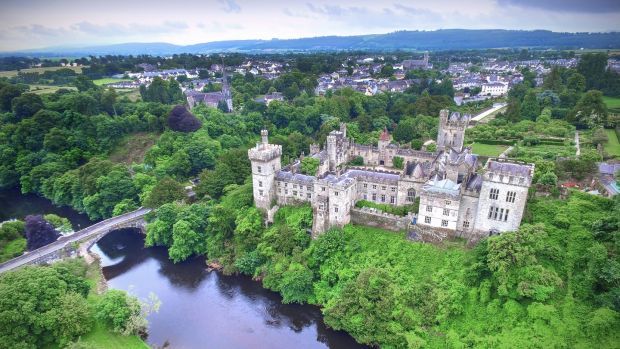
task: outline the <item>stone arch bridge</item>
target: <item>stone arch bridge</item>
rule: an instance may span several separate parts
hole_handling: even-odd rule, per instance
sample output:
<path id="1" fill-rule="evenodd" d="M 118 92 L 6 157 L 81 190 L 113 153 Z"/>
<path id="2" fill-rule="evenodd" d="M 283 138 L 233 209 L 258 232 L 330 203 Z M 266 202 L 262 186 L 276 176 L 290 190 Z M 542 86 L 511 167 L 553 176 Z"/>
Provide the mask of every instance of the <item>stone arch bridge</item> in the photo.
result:
<path id="1" fill-rule="evenodd" d="M 77 246 L 81 244 L 85 244 L 87 250 L 100 239 L 107 234 L 112 231 L 125 228 L 137 228 L 144 232 L 146 223 L 143 217 L 152 210 L 144 207 L 139 209 L 131 212 L 104 220 L 81 230 L 70 235 L 60 237 L 57 241 L 0 264 L 0 273 L 15 269 L 25 265 L 46 263 L 69 255 L 75 251 Z"/>

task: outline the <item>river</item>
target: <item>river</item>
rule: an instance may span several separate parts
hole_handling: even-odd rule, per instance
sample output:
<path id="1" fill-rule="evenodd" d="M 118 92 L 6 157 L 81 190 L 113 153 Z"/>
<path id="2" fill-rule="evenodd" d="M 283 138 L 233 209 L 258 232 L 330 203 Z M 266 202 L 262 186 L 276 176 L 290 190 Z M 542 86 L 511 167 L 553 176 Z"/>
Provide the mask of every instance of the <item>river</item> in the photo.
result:
<path id="1" fill-rule="evenodd" d="M 325 326 L 319 308 L 310 305 L 282 304 L 280 296 L 276 293 L 262 288 L 261 284 L 246 276 L 226 276 L 217 272 L 207 272 L 204 257 L 196 257 L 176 265 L 169 259 L 165 248 L 144 248 L 144 236 L 138 230 L 126 229 L 111 232 L 91 248 L 101 256 L 104 275 L 110 288 L 126 290 L 138 297 L 145 298 L 152 292 L 162 301 L 159 311 L 150 315 L 147 342 L 153 346 L 162 346 L 167 343 L 173 348 L 214 348 L 221 349 L 244 348 L 363 348 L 346 333 L 329 329 Z M 88 218 L 67 207 L 61 208 L 55 207 L 48 200 L 32 195 L 22 195 L 18 190 L 0 191 L 0 221 L 9 218 L 22 218 L 28 214 L 54 213 L 69 218 L 76 228 L 85 226 L 91 223 Z"/>

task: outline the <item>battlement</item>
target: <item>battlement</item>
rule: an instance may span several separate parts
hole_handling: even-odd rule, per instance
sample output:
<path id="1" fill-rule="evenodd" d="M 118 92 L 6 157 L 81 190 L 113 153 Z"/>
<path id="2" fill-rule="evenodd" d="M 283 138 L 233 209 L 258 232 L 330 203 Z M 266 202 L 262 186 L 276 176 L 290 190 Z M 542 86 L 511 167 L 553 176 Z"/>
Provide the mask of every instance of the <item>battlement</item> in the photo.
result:
<path id="1" fill-rule="evenodd" d="M 248 150 L 248 156 L 251 161 L 269 161 L 282 156 L 282 146 L 280 145 L 270 144 L 258 143 L 255 147 Z"/>

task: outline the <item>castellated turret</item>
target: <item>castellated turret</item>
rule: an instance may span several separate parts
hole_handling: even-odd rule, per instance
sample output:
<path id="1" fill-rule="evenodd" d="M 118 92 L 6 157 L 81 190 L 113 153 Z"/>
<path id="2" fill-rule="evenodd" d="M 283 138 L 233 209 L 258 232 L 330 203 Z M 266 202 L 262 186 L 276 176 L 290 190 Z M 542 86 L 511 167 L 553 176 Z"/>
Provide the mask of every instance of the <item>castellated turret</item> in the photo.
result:
<path id="1" fill-rule="evenodd" d="M 458 112 L 453 112 L 451 113 L 446 109 L 440 111 L 440 122 L 437 139 L 437 151 L 448 151 L 450 147 L 460 152 L 462 151 L 464 140 L 464 134 L 472 115 L 467 114 L 461 114 Z"/>
<path id="2" fill-rule="evenodd" d="M 268 144 L 268 130 L 261 130 L 261 142 L 256 144 L 256 146 L 248 150 L 248 156 L 251 162 L 252 170 L 253 194 L 255 205 L 258 209 L 269 210 L 276 198 L 275 187 L 275 173 L 281 169 L 281 165 L 282 145 Z"/>

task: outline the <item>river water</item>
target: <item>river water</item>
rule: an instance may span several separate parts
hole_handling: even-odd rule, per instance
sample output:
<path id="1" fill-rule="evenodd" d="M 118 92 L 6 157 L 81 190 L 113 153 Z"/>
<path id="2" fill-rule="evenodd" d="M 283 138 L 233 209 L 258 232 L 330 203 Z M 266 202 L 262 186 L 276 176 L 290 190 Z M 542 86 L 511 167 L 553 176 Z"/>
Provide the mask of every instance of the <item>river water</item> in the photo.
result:
<path id="1" fill-rule="evenodd" d="M 206 271 L 204 257 L 196 257 L 176 265 L 169 259 L 165 248 L 144 248 L 144 236 L 138 230 L 124 229 L 111 232 L 91 248 L 101 256 L 104 275 L 110 288 L 126 290 L 141 299 L 154 292 L 161 302 L 160 311 L 149 316 L 149 335 L 147 342 L 153 346 L 162 346 L 167 342 L 174 349 L 194 348 L 219 349 L 246 348 L 363 348 L 346 333 L 329 329 L 324 324 L 320 310 L 312 305 L 282 304 L 279 294 L 262 288 L 261 284 L 245 276 L 226 276 L 220 273 Z M 22 218 L 28 214 L 54 213 L 70 219 L 76 228 L 90 225 L 88 218 L 69 208 L 54 207 L 48 200 L 32 195 L 23 195 L 17 191 L 0 191 L 0 221 L 9 218 Z"/>

